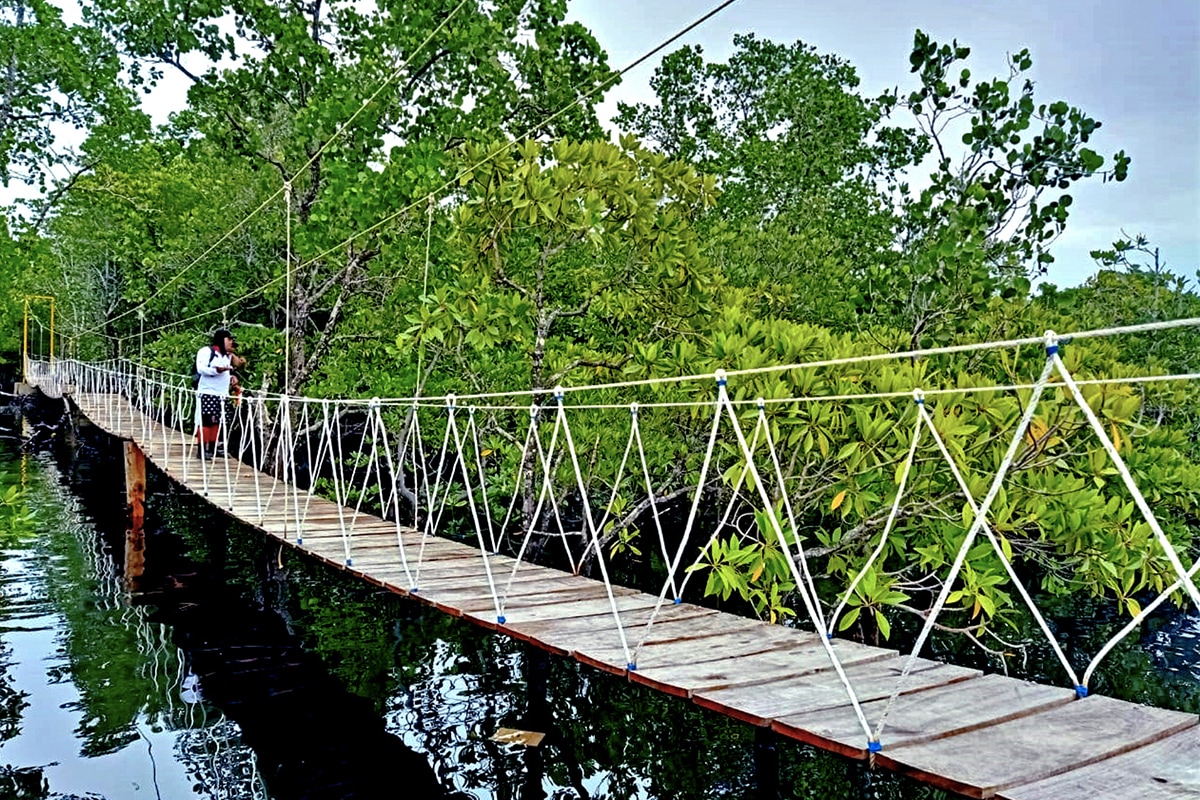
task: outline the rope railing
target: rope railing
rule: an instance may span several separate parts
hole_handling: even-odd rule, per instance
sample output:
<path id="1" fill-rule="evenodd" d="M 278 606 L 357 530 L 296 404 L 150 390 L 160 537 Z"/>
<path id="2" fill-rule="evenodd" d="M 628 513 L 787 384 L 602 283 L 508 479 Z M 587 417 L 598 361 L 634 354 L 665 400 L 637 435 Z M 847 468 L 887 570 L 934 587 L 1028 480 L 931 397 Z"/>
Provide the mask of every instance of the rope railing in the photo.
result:
<path id="1" fill-rule="evenodd" d="M 1067 338 L 1048 333 L 1042 337 L 818 361 L 711 375 L 716 397 L 659 403 L 568 403 L 571 392 L 637 389 L 645 380 L 554 390 L 552 405 L 490 405 L 482 401 L 531 393 L 447 396 L 438 408 L 426 398 L 319 399 L 250 392 L 226 403 L 221 433 L 226 459 L 200 459 L 190 430 L 198 414 L 198 395 L 185 379 L 125 361 L 31 363 L 31 380 L 49 395 L 72 394 L 101 425 L 138 439 L 147 450 L 183 454 L 184 481 L 198 473 L 203 494 L 250 520 L 283 519 L 301 546 L 315 498 L 329 495 L 338 509 L 334 523 L 347 566 L 353 566 L 360 529 L 369 515 L 394 524 L 405 589 L 419 592 L 428 543 L 452 529 L 473 542 L 498 626 L 520 619 L 508 601 L 519 571 L 533 550 L 558 540 L 563 555 L 553 557 L 578 575 L 590 569 L 602 583 L 613 622 L 614 643 L 632 671 L 668 599 L 681 603 L 691 576 L 723 536 L 761 535 L 784 554 L 797 601 L 796 616 L 815 632 L 872 752 L 882 749 L 889 715 L 949 601 L 981 535 L 1079 696 L 1085 696 L 1097 665 L 1170 596 L 1182 591 L 1199 610 L 1200 596 L 1194 578 L 1200 562 L 1186 567 L 1106 428 L 1083 394 L 1082 387 L 1196 380 L 1195 374 L 1076 378 L 1058 353 Z M 1094 436 L 1149 529 L 1172 582 L 1098 650 L 1080 677 L 1022 580 L 999 535 L 993 510 L 1051 393 L 1056 403 L 1083 416 L 1078 435 Z M 885 408 L 892 417 L 886 463 L 897 467 L 896 477 L 879 510 L 879 540 L 831 600 L 824 599 L 808 554 L 813 540 L 802 529 L 803 512 L 792 500 L 797 483 L 785 466 L 790 445 L 773 433 L 771 409 L 815 403 L 847 404 L 901 400 Z M 937 589 L 893 690 L 872 720 L 833 644 L 840 622 L 865 577 L 876 568 L 901 524 L 911 524 L 918 464 L 925 474 L 940 469 L 971 514 L 950 565 L 935 576 Z M 755 399 L 749 403 L 731 397 L 731 378 L 883 360 L 1028 346 L 1036 341 L 1044 352 L 1042 368 L 1035 382 L 973 387 L 914 387 L 906 391 Z M 934 416 L 938 399 L 974 392 L 1005 393 L 1018 399 L 1019 413 L 983 497 L 976 500 L 963 465 Z M 635 625 L 623 610 L 610 568 L 617 522 L 630 527 L 629 507 L 639 508 L 638 527 L 654 537 L 666 569 L 654 607 Z M 649 415 L 668 415 L 687 410 L 695 448 L 673 478 L 652 468 L 645 437 Z M 1197 319 L 1072 333 L 1074 340 L 1198 324 Z M 599 450 L 576 438 L 581 429 L 612 437 L 611 464 L 594 464 Z M 728 498 L 712 515 L 699 513 L 718 485 Z M 489 434 L 506 431 L 503 458 L 493 452 Z M 673 553 L 667 545 L 668 526 L 680 536 Z M 695 390 L 710 395 L 711 383 Z"/>

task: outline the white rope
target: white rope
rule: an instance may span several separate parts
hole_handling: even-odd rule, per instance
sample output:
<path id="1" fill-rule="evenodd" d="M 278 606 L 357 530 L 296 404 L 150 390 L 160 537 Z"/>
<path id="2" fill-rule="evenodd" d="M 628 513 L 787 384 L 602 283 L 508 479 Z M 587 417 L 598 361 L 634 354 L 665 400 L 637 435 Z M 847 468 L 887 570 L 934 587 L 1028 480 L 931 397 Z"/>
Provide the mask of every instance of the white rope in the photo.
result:
<path id="1" fill-rule="evenodd" d="M 448 424 L 452 430 L 469 511 L 475 528 L 489 591 L 492 597 L 498 624 L 504 625 L 506 621 L 497 591 L 489 556 L 489 549 L 484 537 L 483 528 L 478 514 L 463 445 L 463 439 L 457 426 L 456 407 L 451 401 Z"/>
<path id="2" fill-rule="evenodd" d="M 878 749 L 887 718 L 935 624 L 937 617 L 946 603 L 956 579 L 996 497 L 1021 444 L 1053 368 L 1053 361 L 1048 357 L 1025 410 L 1017 425 L 1010 443 L 977 514 L 965 536 L 940 592 L 929 613 L 885 707 L 870 742 Z"/>
<path id="3" fill-rule="evenodd" d="M 1079 678 L 1033 599 L 1029 594 L 1016 572 L 995 533 L 978 506 L 958 463 L 953 458 L 922 401 L 918 401 L 918 409 L 941 453 L 974 515 L 983 520 L 981 528 L 1001 562 L 1010 580 L 1039 627 L 1074 687 L 1080 686 Z"/>
<path id="4" fill-rule="evenodd" d="M 716 375 L 718 386 L 718 406 L 724 408 L 736 438 L 749 467 L 749 477 L 757 489 L 764 508 L 782 551 L 789 554 L 788 564 L 801 599 L 805 606 L 810 619 L 819 632 L 819 639 L 845 691 L 861 727 L 867 737 L 871 739 L 871 731 L 853 687 L 824 629 L 823 617 L 820 612 L 817 598 L 809 596 L 799 569 L 793 558 L 772 500 L 754 462 L 753 452 L 749 448 L 733 406 L 728 404 L 727 379 L 725 372 L 718 371 Z"/>
<path id="5" fill-rule="evenodd" d="M 900 399 L 911 397 L 911 389 L 881 392 L 858 392 L 834 394 L 789 396 L 765 399 L 767 405 Z M 1189 372 L 1074 380 L 1077 386 L 1135 385 L 1158 383 L 1187 382 L 1200 380 L 1200 372 Z M 376 401 L 383 406 L 419 406 L 432 409 L 444 409 L 446 396 L 370 398 L 339 398 L 338 403 L 344 406 L 367 406 Z M 1012 383 L 976 386 L 924 388 L 926 397 L 1012 392 L 1033 389 L 1034 383 Z M 525 411 L 529 405 L 483 404 L 481 400 L 546 394 L 547 389 L 533 392 L 527 391 L 456 395 L 457 402 L 470 401 L 477 410 L 506 411 Z M 711 406 L 711 400 L 696 401 L 639 402 L 641 409 L 663 408 L 705 408 Z M 566 393 L 637 387 L 643 384 L 636 382 L 577 386 L 565 388 Z M 627 402 L 609 403 L 575 403 L 571 408 L 579 410 L 628 410 Z M 300 404 L 320 404 L 328 401 L 324 398 L 291 396 L 292 402 Z M 810 368 L 823 362 L 805 362 L 771 369 L 798 369 Z M 653 379 L 658 383 L 676 381 L 680 382 L 696 380 L 699 376 L 681 376 L 672 378 Z M 732 406 L 758 405 L 758 399 L 729 399 Z M 285 395 L 269 392 L 256 392 L 258 396 L 280 398 Z M 161 373 L 172 381 L 182 380 L 185 376 Z M 896 358 L 908 357 L 920 350 L 894 354 Z M 1051 380 L 1048 388 L 1063 387 L 1061 383 Z"/>
<path id="6" fill-rule="evenodd" d="M 641 649 L 649 637 L 650 632 L 663 603 L 668 587 L 673 590 L 676 598 L 682 598 L 689 582 L 706 555 L 728 523 L 729 518 L 736 503 L 741 498 L 740 489 L 749 471 L 749 463 L 744 463 L 731 492 L 730 499 L 722 516 L 703 546 L 699 549 L 695 558 L 683 574 L 682 580 L 676 591 L 670 581 L 674 574 L 673 570 L 668 572 L 668 580 L 663 583 L 654 612 L 643 627 L 642 632 L 634 651 L 635 663 L 639 656 Z M 749 449 L 754 452 L 757 446 L 761 424 L 755 426 Z M 720 407 L 714 403 L 715 414 L 719 419 L 721 412 Z M 670 557 L 665 557 L 665 562 L 670 566 Z"/>
<path id="7" fill-rule="evenodd" d="M 479 478 L 481 502 L 488 531 L 488 537 L 493 553 L 499 553 L 499 542 L 493 522 L 488 494 L 485 469 L 474 407 L 469 407 L 468 412 L 468 429 L 476 458 L 476 467 Z"/>
<path id="8" fill-rule="evenodd" d="M 838 630 L 837 625 L 838 620 L 860 582 L 870 570 L 885 548 L 890 534 L 895 523 L 911 471 L 925 419 L 923 414 L 917 413 L 916 418 L 908 452 L 903 465 L 895 496 L 878 544 L 850 584 L 838 605 L 830 616 L 826 627 L 827 631 L 834 633 Z"/>
<path id="9" fill-rule="evenodd" d="M 1112 649 L 1130 633 L 1138 628 L 1146 618 L 1172 595 L 1184 586 L 1183 578 L 1177 580 L 1137 614 L 1115 635 L 1101 648 L 1088 665 L 1084 673 L 1081 683 L 1082 687 L 1087 688 L 1091 677 L 1094 671 Z M 1200 569 L 1200 560 L 1196 560 L 1188 572 L 1188 576 L 1193 578 Z"/>
<path id="10" fill-rule="evenodd" d="M 1011 339 L 843 357 L 726 371 L 727 377 L 738 377 L 889 361 L 916 359 L 1044 344 L 1044 336 Z M 1059 336 L 1059 342 L 1200 326 L 1200 317 L 1081 331 Z M 711 373 L 695 373 L 686 375 L 643 379 L 561 388 L 564 393 L 656 386 L 667 384 L 704 381 L 711 378 Z M 551 389 L 530 389 L 457 395 L 457 400 L 475 402 L 487 399 L 538 396 L 549 394 Z M 408 403 L 415 399 L 410 397 L 381 400 L 390 403 Z M 428 396 L 427 401 L 444 399 Z M 909 392 L 901 392 L 898 396 L 906 396 Z"/>
<path id="11" fill-rule="evenodd" d="M 530 419 L 530 438 L 535 442 L 542 474 L 542 481 L 538 494 L 538 499 L 532 512 L 526 521 L 525 532 L 511 571 L 502 594 L 502 607 L 507 601 L 511 588 L 522 562 L 535 525 L 541 517 L 546 497 L 549 492 L 562 542 L 574 575 L 578 573 L 578 568 L 565 537 L 565 528 L 558 514 L 557 505 L 553 502 L 552 485 L 552 461 L 544 456 L 539 430 L 540 408 L 533 406 L 529 409 Z M 555 423 L 551 433 L 550 454 L 555 449 L 560 428 L 559 420 L 556 414 Z M 523 472 L 519 470 L 517 479 L 519 487 Z"/>
<path id="12" fill-rule="evenodd" d="M 736 480 L 731 490 L 730 497 L 723 514 L 705 544 L 700 550 L 690 566 L 684 572 L 684 576 L 679 591 L 681 596 L 685 593 L 687 585 L 709 549 L 718 538 L 720 534 L 729 523 L 733 510 L 739 501 L 748 502 L 742 497 L 741 490 L 749 473 L 749 463 L 743 459 L 742 467 Z M 761 418 L 752 433 L 749 448 L 751 452 L 755 452 L 757 448 L 762 425 Z M 744 541 L 744 537 L 740 530 L 734 528 L 738 535 L 739 542 Z"/>
<path id="13" fill-rule="evenodd" d="M 635 426 L 631 421 L 631 428 L 612 486 L 609 499 L 601 519 L 596 525 L 597 530 L 604 531 L 613 510 L 614 505 L 618 497 L 621 484 L 630 453 L 633 447 Z M 592 547 L 591 543 L 587 543 L 580 560 L 585 560 Z"/>
<path id="14" fill-rule="evenodd" d="M 373 466 L 377 471 L 378 460 L 377 456 L 378 440 L 374 425 L 376 419 L 370 408 L 365 422 L 356 461 L 351 470 L 351 481 L 360 468 L 357 462 L 361 457 L 367 445 L 368 434 L 371 440 L 371 448 L 355 505 L 349 528 L 349 535 L 353 537 L 357 522 L 361 515 L 362 504 L 367 494 L 371 478 L 371 473 Z"/>
<path id="15" fill-rule="evenodd" d="M 814 621 L 820 633 L 828 636 L 829 630 L 825 625 L 818 594 L 808 564 L 794 511 L 774 442 L 771 435 L 769 423 L 765 416 L 765 408 L 760 398 L 758 415 L 762 422 L 765 444 L 774 470 L 779 492 L 789 523 L 794 542 L 795 554 L 795 561 L 801 569 L 801 573 L 806 582 L 810 595 L 813 599 L 813 605 L 817 612 L 817 617 Z"/>
<path id="16" fill-rule="evenodd" d="M 291 336 L 292 275 L 293 262 L 291 240 L 292 185 L 290 181 L 286 181 L 283 186 L 285 210 L 285 286 L 284 297 L 285 315 L 284 338 L 284 359 L 283 394 L 290 394 Z"/>
<path id="17" fill-rule="evenodd" d="M 628 669 L 636 669 L 631 653 L 607 569 L 606 561 L 598 540 L 599 536 L 591 511 L 587 489 L 579 463 L 575 446 L 563 404 L 563 394 L 557 391 L 555 395 L 558 411 L 558 416 L 561 421 L 565 445 L 570 458 L 576 478 L 585 523 L 596 550 L 596 562 L 600 569 L 609 603 L 626 661 Z"/>
<path id="18" fill-rule="evenodd" d="M 722 408 L 719 402 L 713 405 L 714 413 L 705 451 L 688 515 L 681 538 L 674 557 L 668 565 L 668 578 L 673 588 L 675 576 L 693 529 L 715 450 L 720 424 Z M 657 614 L 663 595 L 660 593 L 660 600 L 655 609 Z"/>
<path id="19" fill-rule="evenodd" d="M 1150 527 L 1176 573 L 1199 611 L 1200 609 L 1200 592 L 1181 562 L 1178 555 L 1137 485 L 1118 451 L 1072 378 L 1061 358 L 1055 350 L 1052 358 L 1053 364 L 1105 449 L 1145 520 Z"/>
<path id="20" fill-rule="evenodd" d="M 631 426 L 632 434 L 635 438 L 649 505 L 660 549 L 666 564 L 669 560 L 669 551 L 665 540 L 665 536 L 657 506 L 656 493 L 652 483 L 640 428 L 639 411 L 637 404 L 632 404 L 631 409 Z M 669 575 L 668 580 L 671 585 L 671 590 L 675 598 L 682 598 L 682 583 L 678 588 L 675 584 L 675 575 Z"/>
<path id="21" fill-rule="evenodd" d="M 391 481 L 391 493 L 392 511 L 395 521 L 397 542 L 402 568 L 409 583 L 410 588 L 415 585 L 415 580 L 409 565 L 406 546 L 403 539 L 403 530 L 400 520 L 399 493 L 397 483 L 397 465 L 392 457 L 391 445 L 382 419 L 380 406 L 376 406 L 375 413 L 378 418 L 378 425 L 383 432 L 384 440 L 384 450 L 388 471 Z M 397 451 L 402 456 L 402 451 Z"/>
<path id="22" fill-rule="evenodd" d="M 706 448 L 689 513 L 675 556 L 667 562 L 667 575 L 660 590 L 654 607 L 643 628 L 630 663 L 636 665 L 636 656 L 640 654 L 641 646 L 646 640 L 663 607 L 668 590 L 672 591 L 675 604 L 682 603 L 682 597 L 677 589 L 675 577 L 692 530 L 714 452 L 720 425 L 722 408 L 719 402 L 713 404 L 714 413 Z M 697 560 L 701 558 L 716 536 L 719 526 L 701 550 Z"/>
<path id="23" fill-rule="evenodd" d="M 449 485 L 451 476 L 445 476 L 446 487 L 439 505 L 437 501 L 438 490 L 443 482 L 443 474 L 451 431 L 448 419 L 444 433 L 432 487 L 426 474 L 427 499 L 429 504 L 422 531 L 421 545 L 419 550 L 417 572 L 416 576 L 419 584 L 420 574 L 425 546 L 427 539 L 435 534 L 436 530 L 440 529 L 440 519 L 445 507 L 445 502 L 449 495 Z"/>
<path id="24" fill-rule="evenodd" d="M 516 475 L 513 485 L 513 492 L 504 517 L 499 527 L 500 535 L 506 537 L 516 504 L 521 495 L 522 480 L 524 476 L 526 460 L 529 456 L 529 447 L 534 434 L 534 427 L 531 423 L 527 428 L 526 436 L 519 452 Z M 532 407 L 528 410 L 532 423 L 532 418 L 537 412 L 536 407 Z"/>

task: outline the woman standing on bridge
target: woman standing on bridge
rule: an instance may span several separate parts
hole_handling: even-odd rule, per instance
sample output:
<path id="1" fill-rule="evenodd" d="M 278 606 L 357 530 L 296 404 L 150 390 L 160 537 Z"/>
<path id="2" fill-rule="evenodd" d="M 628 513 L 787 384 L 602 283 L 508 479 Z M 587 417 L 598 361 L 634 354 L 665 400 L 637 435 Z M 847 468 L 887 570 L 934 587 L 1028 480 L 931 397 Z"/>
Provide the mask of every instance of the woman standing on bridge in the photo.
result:
<path id="1" fill-rule="evenodd" d="M 231 371 L 245 364 L 245 360 L 233 353 L 234 344 L 232 335 L 228 330 L 220 329 L 214 332 L 210 345 L 201 348 L 196 354 L 195 371 L 198 376 L 197 385 L 197 425 L 202 459 L 215 457 L 219 434 L 225 414 L 225 400 L 229 394 Z"/>

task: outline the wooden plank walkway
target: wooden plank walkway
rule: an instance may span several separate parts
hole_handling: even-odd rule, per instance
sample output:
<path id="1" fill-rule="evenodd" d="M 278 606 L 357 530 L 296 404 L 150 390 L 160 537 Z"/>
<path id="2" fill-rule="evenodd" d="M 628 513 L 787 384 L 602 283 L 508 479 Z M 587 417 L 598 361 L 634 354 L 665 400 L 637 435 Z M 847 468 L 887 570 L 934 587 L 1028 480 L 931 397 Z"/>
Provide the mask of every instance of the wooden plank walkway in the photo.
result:
<path id="1" fill-rule="evenodd" d="M 664 605 L 638 652 L 636 670 L 629 670 L 603 583 L 499 556 L 488 556 L 497 588 L 511 583 L 500 624 L 478 549 L 435 537 L 422 538 L 416 531 L 306 495 L 301 538 L 287 486 L 235 460 L 217 459 L 210 478 L 207 500 L 234 518 L 336 568 L 485 627 L 743 721 L 854 759 L 867 759 L 865 738 L 823 647 L 816 635 L 718 612 L 688 603 Z M 1077 700 L 1072 689 L 1044 686 L 921 659 L 891 709 L 876 764 L 966 796 L 1031 800 L 1200 798 L 1200 733 L 1197 716 L 1096 696 Z M 76 396 L 79 410 L 112 435 L 137 441 L 149 459 L 174 480 L 198 494 L 205 494 L 199 460 L 186 458 L 180 434 L 146 419 L 123 399 L 106 396 Z M 882 713 L 905 660 L 896 652 L 837 639 L 834 646 L 872 724 Z M 642 635 L 658 598 L 628 589 L 614 588 L 615 600 L 632 647 Z M 351 529 L 348 565 L 341 520 Z M 401 543 L 410 560 L 406 571 L 401 559 Z"/>

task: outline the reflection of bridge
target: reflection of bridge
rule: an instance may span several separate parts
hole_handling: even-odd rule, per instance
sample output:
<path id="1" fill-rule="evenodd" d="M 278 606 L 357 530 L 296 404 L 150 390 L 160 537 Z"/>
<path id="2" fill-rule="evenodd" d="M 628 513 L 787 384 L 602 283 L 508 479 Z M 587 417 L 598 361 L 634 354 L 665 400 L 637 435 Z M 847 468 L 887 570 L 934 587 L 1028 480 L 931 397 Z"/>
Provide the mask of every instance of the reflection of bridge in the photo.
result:
<path id="1" fill-rule="evenodd" d="M 876 764 L 970 796 L 1036 800 L 1056 798 L 1172 798 L 1200 794 L 1200 729 L 1194 715 L 1141 706 L 1088 693 L 1068 665 L 1075 689 L 1038 685 L 718 612 L 680 601 L 679 556 L 663 553 L 672 570 L 661 594 L 654 596 L 616 586 L 609 580 L 599 536 L 609 512 L 596 523 L 584 497 L 584 533 L 604 580 L 594 580 L 524 562 L 528 530 L 515 559 L 496 553 L 510 517 L 496 522 L 486 502 L 487 470 L 473 415 L 444 403 L 440 450 L 426 459 L 414 402 L 403 432 L 389 433 L 380 401 L 341 404 L 285 397 L 248 397 L 230 406 L 228 458 L 201 461 L 186 430 L 196 401 L 192 391 L 166 376 L 108 366 L 63 362 L 32 365 L 29 379 L 49 396 L 69 395 L 92 423 L 127 441 L 176 481 L 245 523 L 337 568 L 472 622 L 725 714 L 852 758 L 873 760 Z M 531 430 L 522 452 L 541 472 L 537 513 L 553 505 L 552 464 L 560 457 L 582 479 L 561 401 L 548 448 Z M 474 522 L 479 549 L 434 536 L 446 514 L 452 487 L 464 515 Z M 303 487 L 296 474 L 305 468 L 329 476 L 330 501 Z M 344 450 L 348 435 L 340 426 L 348 408 L 360 421 L 361 439 L 354 451 Z M 791 562 L 802 599 L 808 578 L 801 551 Z M 404 502 L 415 507 L 420 530 L 399 523 Z M 360 510 L 368 494 L 384 509 L 382 518 Z M 810 607 L 810 615 L 820 633 L 835 627 Z M 716 406 L 719 421 L 723 402 L 737 422 L 722 387 Z M 563 537 L 572 566 L 587 556 L 573 553 Z M 737 431 L 749 463 L 754 449 Z M 1175 587 L 1196 591 L 1188 574 Z M 559 432 L 569 446 L 554 455 Z M 991 536 L 985 522 L 971 528 Z"/>

